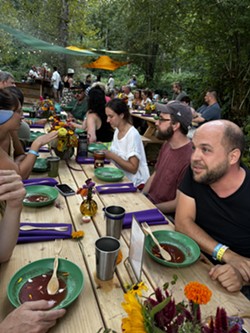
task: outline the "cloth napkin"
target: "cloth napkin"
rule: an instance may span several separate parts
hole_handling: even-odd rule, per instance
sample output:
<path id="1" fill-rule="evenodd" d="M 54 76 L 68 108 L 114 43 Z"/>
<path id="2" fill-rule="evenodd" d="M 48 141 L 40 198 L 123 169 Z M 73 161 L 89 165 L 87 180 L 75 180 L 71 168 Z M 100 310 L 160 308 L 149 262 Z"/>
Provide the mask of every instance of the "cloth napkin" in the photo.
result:
<path id="1" fill-rule="evenodd" d="M 52 186 L 52 187 L 58 184 L 58 181 L 53 178 L 46 177 L 48 178 L 32 178 L 24 180 L 23 181 L 24 186 L 35 185 L 43 185 Z"/>
<path id="2" fill-rule="evenodd" d="M 124 219 L 123 224 L 123 228 L 129 228 L 131 227 L 132 219 L 133 214 L 134 216 L 139 223 L 146 222 L 150 225 L 157 225 L 164 224 L 168 224 L 168 222 L 159 210 L 155 208 L 156 209 L 151 209 L 139 211 L 128 213 L 126 213 Z"/>
<path id="3" fill-rule="evenodd" d="M 77 157 L 77 161 L 75 161 L 79 164 L 94 164 L 94 157 Z M 110 160 L 104 159 L 104 164 L 110 164 Z"/>
<path id="4" fill-rule="evenodd" d="M 30 128 L 44 128 L 44 125 L 40 124 L 30 124 L 30 126 L 29 124 Z"/>
<path id="5" fill-rule="evenodd" d="M 96 190 L 97 190 L 99 194 L 104 194 L 119 193 L 132 192 L 136 192 L 138 188 L 134 187 L 133 183 L 115 183 L 113 184 L 108 184 L 97 186 L 96 185 Z M 124 187 L 125 186 L 127 187 Z"/>
<path id="6" fill-rule="evenodd" d="M 64 239 L 71 238 L 72 230 L 72 226 L 71 224 L 59 223 L 38 223 L 22 222 L 24 223 L 20 223 L 20 226 L 24 225 L 28 225 L 40 227 L 40 226 L 45 227 L 55 227 L 66 226 L 69 228 L 65 231 L 47 230 L 34 230 L 24 231 L 20 230 L 19 235 L 17 242 L 18 244 L 21 243 L 35 242 L 52 240 L 57 239 Z"/>

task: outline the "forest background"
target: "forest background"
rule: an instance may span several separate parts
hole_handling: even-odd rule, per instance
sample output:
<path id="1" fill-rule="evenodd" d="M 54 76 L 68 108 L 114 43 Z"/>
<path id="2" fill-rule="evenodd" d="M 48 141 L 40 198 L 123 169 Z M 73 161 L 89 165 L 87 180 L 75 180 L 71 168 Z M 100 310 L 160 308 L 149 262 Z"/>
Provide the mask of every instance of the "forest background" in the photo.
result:
<path id="1" fill-rule="evenodd" d="M 195 109 L 202 104 L 205 91 L 211 88 L 217 91 L 224 118 L 232 119 L 241 126 L 246 124 L 250 108 L 250 4 L 248 0 L 87 0 L 1 0 L 0 22 L 42 40 L 65 47 L 71 45 L 83 48 L 91 48 L 111 50 L 125 50 L 127 54 L 112 54 L 112 58 L 119 61 L 130 61 L 129 65 L 120 68 L 113 73 L 116 85 L 124 85 L 134 73 L 138 78 L 139 86 L 164 90 L 172 95 L 171 86 L 174 81 L 180 81 L 193 102 Z M 74 68 L 79 79 L 83 80 L 87 73 L 97 74 L 97 70 L 84 70 L 82 64 L 91 62 L 99 57 L 71 56 L 32 49 L 4 31 L 0 29 L 0 69 L 12 72 L 19 81 L 33 65 L 40 65 L 45 61 L 51 68 L 57 64 L 61 73 L 65 73 L 67 68 Z M 98 70 L 106 81 L 111 72 Z"/>

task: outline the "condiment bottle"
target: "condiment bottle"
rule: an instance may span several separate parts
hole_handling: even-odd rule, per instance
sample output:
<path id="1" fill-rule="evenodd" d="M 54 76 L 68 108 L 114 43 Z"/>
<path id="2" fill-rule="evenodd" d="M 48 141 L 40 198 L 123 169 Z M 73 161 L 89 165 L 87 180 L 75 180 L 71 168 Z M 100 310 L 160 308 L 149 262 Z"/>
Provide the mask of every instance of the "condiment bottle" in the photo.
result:
<path id="1" fill-rule="evenodd" d="M 104 165 L 105 153 L 102 151 L 94 151 L 94 168 L 96 168 L 103 167 Z"/>

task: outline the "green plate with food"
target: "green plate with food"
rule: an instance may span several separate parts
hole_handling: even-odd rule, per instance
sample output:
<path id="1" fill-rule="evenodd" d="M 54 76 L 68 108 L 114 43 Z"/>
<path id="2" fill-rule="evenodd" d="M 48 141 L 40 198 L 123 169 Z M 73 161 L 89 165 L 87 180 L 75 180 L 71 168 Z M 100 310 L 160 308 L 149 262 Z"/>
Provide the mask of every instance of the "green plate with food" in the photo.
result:
<path id="1" fill-rule="evenodd" d="M 145 247 L 147 252 L 152 259 L 161 264 L 165 266 L 172 267 L 185 267 L 190 265 L 197 261 L 200 256 L 200 249 L 197 243 L 189 237 L 181 233 L 173 231 L 163 230 L 159 230 L 157 231 L 153 231 L 154 235 L 163 248 L 169 252 L 171 256 L 171 261 L 167 261 L 162 258 L 157 247 L 149 235 L 146 236 L 145 243 Z"/>
<path id="2" fill-rule="evenodd" d="M 88 151 L 92 153 L 97 150 L 107 150 L 107 148 L 104 144 L 100 143 L 90 143 L 88 146 Z"/>
<path id="3" fill-rule="evenodd" d="M 46 206 L 51 204 L 57 199 L 58 195 L 59 192 L 54 188 L 50 186 L 42 185 L 32 185 L 26 187 L 26 195 L 24 199 L 23 200 L 23 204 L 24 206 L 33 207 L 41 207 Z"/>
<path id="4" fill-rule="evenodd" d="M 55 304 L 54 308 L 64 308 L 70 305 L 78 297 L 82 290 L 84 285 L 84 278 L 81 269 L 71 261 L 59 258 L 58 272 L 57 274 L 59 278 L 59 291 L 54 295 L 48 295 L 46 287 L 51 276 L 53 269 L 54 258 L 46 258 L 31 263 L 23 267 L 12 276 L 7 288 L 7 294 L 11 303 L 14 307 L 18 307 L 26 301 L 33 301 L 43 299 L 48 300 L 55 299 Z"/>
<path id="5" fill-rule="evenodd" d="M 125 174 L 124 173 L 121 169 L 114 168 L 110 167 L 101 167 L 94 170 L 94 173 L 97 178 L 101 180 L 110 182 L 114 182 L 122 180 Z"/>
<path id="6" fill-rule="evenodd" d="M 48 169 L 48 163 L 46 158 L 37 158 L 35 163 L 32 169 L 33 172 L 46 172 Z"/>

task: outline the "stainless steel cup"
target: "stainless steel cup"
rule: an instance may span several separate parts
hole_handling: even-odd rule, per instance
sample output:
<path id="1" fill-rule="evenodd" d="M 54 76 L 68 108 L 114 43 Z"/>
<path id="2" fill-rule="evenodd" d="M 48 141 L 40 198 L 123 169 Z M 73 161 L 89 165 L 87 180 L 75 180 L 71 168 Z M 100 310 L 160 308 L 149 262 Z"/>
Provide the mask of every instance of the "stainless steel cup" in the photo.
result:
<path id="1" fill-rule="evenodd" d="M 117 258 L 120 247 L 120 241 L 113 237 L 102 237 L 97 240 L 95 244 L 96 260 L 96 270 L 97 278 L 104 281 L 112 279 L 115 271 L 116 263 Z"/>
<path id="2" fill-rule="evenodd" d="M 114 237 L 118 239 L 120 238 L 125 214 L 125 210 L 123 207 L 117 206 L 109 206 L 105 208 L 104 208 L 106 219 L 106 235 Z"/>
<path id="3" fill-rule="evenodd" d="M 58 176 L 59 164 L 60 158 L 56 156 L 52 156 L 47 158 L 48 168 L 48 176 L 51 177 L 56 177 Z"/>

